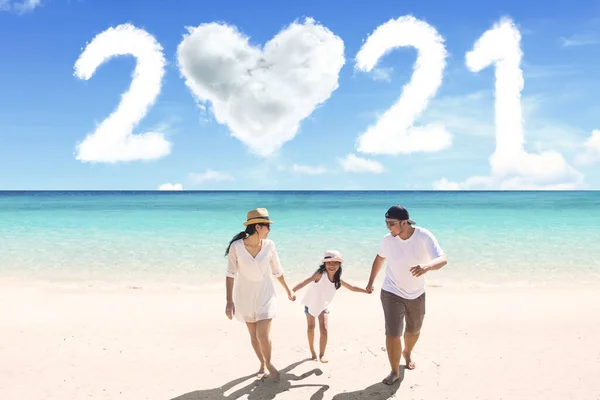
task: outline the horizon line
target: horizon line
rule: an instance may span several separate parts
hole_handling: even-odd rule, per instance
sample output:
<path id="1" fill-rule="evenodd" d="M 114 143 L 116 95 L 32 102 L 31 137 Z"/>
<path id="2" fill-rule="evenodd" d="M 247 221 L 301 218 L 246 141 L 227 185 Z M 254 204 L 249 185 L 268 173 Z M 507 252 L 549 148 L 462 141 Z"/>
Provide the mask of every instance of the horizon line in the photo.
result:
<path id="1" fill-rule="evenodd" d="M 88 192 L 111 192 L 154 193 L 171 193 L 169 194 L 220 192 L 420 192 L 447 193 L 500 192 L 595 192 L 600 191 L 600 189 L 567 189 L 563 190 L 543 189 L 513 189 L 509 190 L 499 189 L 453 190 L 417 189 L 208 189 L 186 190 L 169 190 L 147 189 L 0 189 L 0 193 L 40 193 L 63 192 L 77 192 L 81 193 Z"/>

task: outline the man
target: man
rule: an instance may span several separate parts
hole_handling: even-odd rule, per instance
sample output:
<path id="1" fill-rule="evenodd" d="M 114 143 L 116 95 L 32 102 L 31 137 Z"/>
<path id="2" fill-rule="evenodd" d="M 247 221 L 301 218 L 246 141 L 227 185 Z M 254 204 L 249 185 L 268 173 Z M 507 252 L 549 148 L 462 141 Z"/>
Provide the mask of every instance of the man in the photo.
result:
<path id="1" fill-rule="evenodd" d="M 381 291 L 381 299 L 385 320 L 386 347 L 392 372 L 382 381 L 389 386 L 399 379 L 400 359 L 404 356 L 407 369 L 415 369 L 415 364 L 411 357 L 412 351 L 419 337 L 425 314 L 425 273 L 441 269 L 448 262 L 434 235 L 426 229 L 418 226 L 409 216 L 408 210 L 400 205 L 390 207 L 385 216 L 389 233 L 383 239 L 378 253 L 374 261 L 366 290 L 372 294 L 374 281 L 382 266 L 387 258 L 387 268 Z M 402 353 L 401 337 L 404 325 L 406 325 L 404 336 L 405 349 Z"/>

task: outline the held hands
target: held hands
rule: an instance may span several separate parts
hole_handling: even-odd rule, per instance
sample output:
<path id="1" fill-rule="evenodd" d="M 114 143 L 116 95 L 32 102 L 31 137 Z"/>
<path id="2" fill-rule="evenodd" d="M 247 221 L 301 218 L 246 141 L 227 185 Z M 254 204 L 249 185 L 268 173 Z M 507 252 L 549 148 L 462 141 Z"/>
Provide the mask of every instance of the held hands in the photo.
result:
<path id="1" fill-rule="evenodd" d="M 373 284 L 368 284 L 365 290 L 365 292 L 369 294 L 373 293 L 374 289 Z"/>
<path id="2" fill-rule="evenodd" d="M 227 303 L 225 312 L 227 317 L 231 320 L 232 319 L 234 314 L 235 314 L 235 306 L 233 302 L 234 301 L 228 301 Z"/>
<path id="3" fill-rule="evenodd" d="M 288 299 L 291 301 L 295 301 L 296 299 L 296 297 L 294 291 L 289 291 L 288 294 Z"/>
<path id="4" fill-rule="evenodd" d="M 418 265 L 411 267 L 410 270 L 413 276 L 418 277 L 425 274 L 428 270 L 427 268 L 423 268 L 419 265 Z"/>

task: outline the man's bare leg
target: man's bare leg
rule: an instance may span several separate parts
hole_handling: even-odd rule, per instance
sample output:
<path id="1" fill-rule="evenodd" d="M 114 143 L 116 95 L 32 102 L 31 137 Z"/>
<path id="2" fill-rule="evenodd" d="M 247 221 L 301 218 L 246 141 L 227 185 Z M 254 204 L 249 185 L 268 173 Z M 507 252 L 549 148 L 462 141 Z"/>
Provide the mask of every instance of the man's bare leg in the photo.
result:
<path id="1" fill-rule="evenodd" d="M 260 346 L 265 362 L 266 366 L 269 371 L 271 379 L 275 380 L 275 381 L 279 380 L 280 375 L 277 369 L 272 365 L 271 360 L 271 354 L 272 346 L 270 336 L 271 319 L 265 319 L 257 322 L 257 336 Z"/>
<path id="2" fill-rule="evenodd" d="M 320 338 L 320 349 L 319 358 L 322 363 L 328 363 L 328 360 L 324 358 L 326 348 L 328 339 L 328 313 L 322 312 L 319 316 Z"/>
<path id="3" fill-rule="evenodd" d="M 257 377 L 262 378 L 266 372 L 266 368 L 267 364 L 265 362 L 257 335 L 257 323 L 246 323 L 250 334 L 251 342 L 253 348 L 260 362 L 259 370 L 257 373 Z"/>
<path id="4" fill-rule="evenodd" d="M 412 370 L 416 368 L 416 364 L 412 361 L 411 357 L 412 351 L 419 337 L 420 333 L 415 334 L 411 334 L 406 331 L 404 335 L 405 349 L 403 355 L 406 361 L 406 365 L 407 369 Z"/>
<path id="5" fill-rule="evenodd" d="M 383 379 L 382 383 L 389 385 L 393 384 L 400 376 L 400 362 L 402 350 L 401 339 L 400 337 L 392 336 L 386 336 L 386 348 L 388 355 L 389 362 L 391 367 L 391 373 L 387 377 Z"/>
<path id="6" fill-rule="evenodd" d="M 307 320 L 307 334 L 308 338 L 309 348 L 311 352 L 311 356 L 312 360 L 317 360 L 317 355 L 314 346 L 315 322 L 315 318 L 312 316 L 307 314 L 306 316 Z"/>

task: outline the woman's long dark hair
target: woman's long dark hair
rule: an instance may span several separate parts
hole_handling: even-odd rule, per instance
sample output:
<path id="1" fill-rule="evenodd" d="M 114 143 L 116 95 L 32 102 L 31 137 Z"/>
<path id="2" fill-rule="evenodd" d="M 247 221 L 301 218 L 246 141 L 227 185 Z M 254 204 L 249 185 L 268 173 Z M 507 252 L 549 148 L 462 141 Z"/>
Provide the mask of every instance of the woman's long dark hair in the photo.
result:
<path id="1" fill-rule="evenodd" d="M 341 284 L 342 265 L 341 263 L 339 268 L 336 272 L 334 276 L 334 284 L 336 288 L 336 290 L 340 288 Z M 323 274 L 326 270 L 326 266 L 325 264 L 321 264 L 315 273 L 319 273 Z M 330 278 L 326 277 L 324 278 L 328 279 Z M 323 279 L 323 277 L 320 278 Z"/>
<path id="2" fill-rule="evenodd" d="M 228 245 L 225 254 L 225 256 L 227 256 L 229 252 L 231 244 L 235 241 L 241 239 L 243 239 L 255 233 L 256 233 L 256 225 L 266 226 L 265 225 L 267 224 L 263 224 L 260 223 L 256 224 L 251 224 L 246 227 L 245 231 L 243 231 L 239 233 L 235 236 L 233 238 Z"/>

